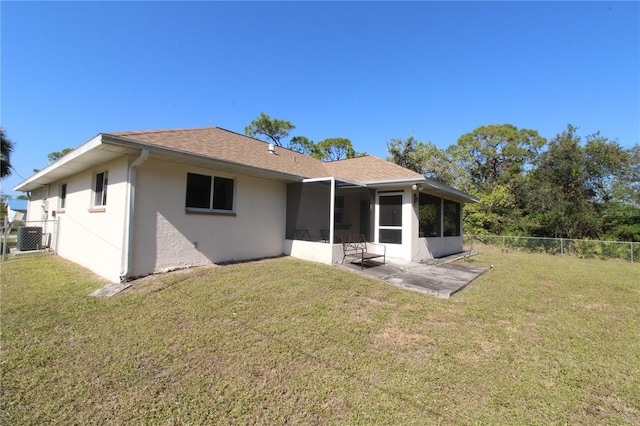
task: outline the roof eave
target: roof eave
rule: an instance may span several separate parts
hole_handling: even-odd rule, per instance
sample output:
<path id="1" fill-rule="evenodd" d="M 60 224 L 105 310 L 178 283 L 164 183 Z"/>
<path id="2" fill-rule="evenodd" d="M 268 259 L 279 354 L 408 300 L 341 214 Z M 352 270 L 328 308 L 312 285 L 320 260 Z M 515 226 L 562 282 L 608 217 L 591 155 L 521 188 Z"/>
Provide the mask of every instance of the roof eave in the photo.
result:
<path id="1" fill-rule="evenodd" d="M 37 172 L 14 187 L 13 190 L 16 191 L 26 192 L 34 190 L 47 184 L 46 177 L 58 170 L 73 162 L 86 153 L 94 149 L 102 143 L 101 135 L 99 134 L 71 152 Z"/>
<path id="2" fill-rule="evenodd" d="M 412 185 L 420 185 L 424 189 L 429 188 L 436 191 L 441 195 L 445 195 L 457 201 L 465 203 L 475 203 L 479 202 L 479 199 L 456 189 L 448 186 L 436 181 L 422 177 L 418 177 L 414 178 L 392 179 L 376 181 L 367 181 L 363 183 L 369 187 L 379 188 L 405 186 Z"/>
<path id="3" fill-rule="evenodd" d="M 452 196 L 465 203 L 478 203 L 480 200 L 470 195 L 449 186 L 436 181 L 431 179 L 425 178 L 425 181 L 423 185 L 425 185 L 432 189 Z"/>
<path id="4" fill-rule="evenodd" d="M 55 162 L 49 165 L 14 187 L 15 191 L 27 192 L 32 191 L 75 174 L 82 168 L 83 160 L 91 153 L 102 147 L 113 146 L 123 148 L 121 155 L 125 155 L 136 152 L 127 150 L 134 150 L 147 149 L 160 156 L 168 156 L 186 159 L 197 159 L 206 164 L 212 164 L 223 165 L 228 168 L 251 175 L 257 175 L 292 182 L 301 181 L 304 177 L 229 161 L 190 153 L 163 147 L 117 136 L 106 133 L 101 133 Z"/>

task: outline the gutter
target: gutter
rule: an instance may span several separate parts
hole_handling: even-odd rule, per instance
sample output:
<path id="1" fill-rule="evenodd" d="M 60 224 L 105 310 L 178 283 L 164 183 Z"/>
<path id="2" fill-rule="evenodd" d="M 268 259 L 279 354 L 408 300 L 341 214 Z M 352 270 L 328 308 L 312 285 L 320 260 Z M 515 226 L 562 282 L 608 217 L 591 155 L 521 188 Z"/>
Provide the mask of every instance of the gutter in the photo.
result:
<path id="1" fill-rule="evenodd" d="M 404 186 L 414 184 L 424 184 L 426 180 L 424 177 L 420 178 L 419 176 L 415 178 L 388 179 L 383 180 L 371 181 L 367 181 L 363 182 L 366 186 L 375 188 L 379 187 L 396 186 Z"/>
<path id="2" fill-rule="evenodd" d="M 139 157 L 131 163 L 128 170 L 127 185 L 127 190 L 128 196 L 123 240 L 124 242 L 124 252 L 122 270 L 120 277 L 120 281 L 125 281 L 130 278 L 131 273 L 133 234 L 132 227 L 134 215 L 135 199 L 135 190 L 136 168 L 149 158 L 149 149 L 142 149 Z"/>

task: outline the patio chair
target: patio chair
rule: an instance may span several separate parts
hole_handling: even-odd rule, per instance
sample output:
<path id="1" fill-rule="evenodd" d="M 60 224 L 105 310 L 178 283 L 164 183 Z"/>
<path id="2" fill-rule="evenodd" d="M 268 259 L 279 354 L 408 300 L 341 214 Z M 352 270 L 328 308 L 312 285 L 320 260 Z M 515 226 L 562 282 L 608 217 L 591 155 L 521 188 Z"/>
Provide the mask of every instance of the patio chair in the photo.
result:
<path id="1" fill-rule="evenodd" d="M 298 240 L 302 240 L 311 241 L 310 235 L 308 230 L 306 229 L 296 229 L 295 232 L 295 239 Z"/>

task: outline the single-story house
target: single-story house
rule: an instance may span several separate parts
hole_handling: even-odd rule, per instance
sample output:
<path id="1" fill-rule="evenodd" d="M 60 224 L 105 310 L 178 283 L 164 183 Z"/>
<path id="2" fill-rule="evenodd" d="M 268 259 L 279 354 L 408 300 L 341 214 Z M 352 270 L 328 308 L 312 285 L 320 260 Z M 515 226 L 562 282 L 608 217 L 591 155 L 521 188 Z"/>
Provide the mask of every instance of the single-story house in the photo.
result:
<path id="1" fill-rule="evenodd" d="M 55 252 L 114 282 L 179 268 L 237 260 L 286 255 L 331 264 L 342 260 L 341 235 L 362 233 L 367 241 L 386 245 L 386 256 L 415 261 L 462 252 L 462 204 L 478 201 L 467 194 L 430 180 L 415 172 L 373 156 L 326 162 L 218 127 L 205 128 L 101 133 L 16 186 L 15 190 L 31 193 L 28 221 L 58 219 Z"/>
<path id="2" fill-rule="evenodd" d="M 7 203 L 7 217 L 10 222 L 23 221 L 26 219 L 28 206 L 28 200 L 18 199 L 9 199 Z"/>

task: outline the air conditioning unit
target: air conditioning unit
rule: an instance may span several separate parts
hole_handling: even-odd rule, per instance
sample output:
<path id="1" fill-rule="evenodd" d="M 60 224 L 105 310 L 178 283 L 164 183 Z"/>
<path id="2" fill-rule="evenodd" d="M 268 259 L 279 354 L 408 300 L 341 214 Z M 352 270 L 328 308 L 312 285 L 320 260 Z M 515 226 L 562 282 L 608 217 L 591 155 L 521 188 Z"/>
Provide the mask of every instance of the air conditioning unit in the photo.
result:
<path id="1" fill-rule="evenodd" d="M 18 228 L 17 239 L 17 251 L 25 251 L 38 250 L 42 248 L 42 227 L 32 227 L 22 226 Z"/>

